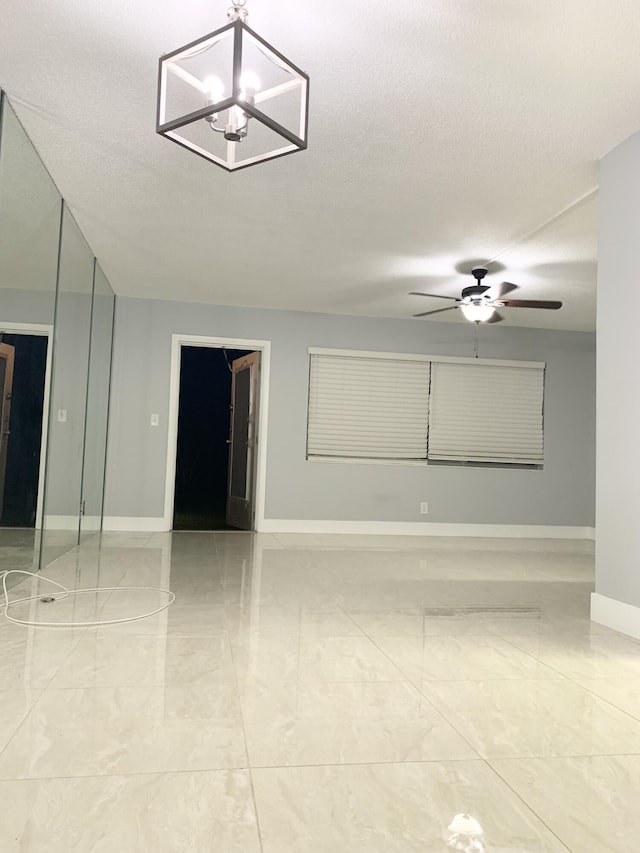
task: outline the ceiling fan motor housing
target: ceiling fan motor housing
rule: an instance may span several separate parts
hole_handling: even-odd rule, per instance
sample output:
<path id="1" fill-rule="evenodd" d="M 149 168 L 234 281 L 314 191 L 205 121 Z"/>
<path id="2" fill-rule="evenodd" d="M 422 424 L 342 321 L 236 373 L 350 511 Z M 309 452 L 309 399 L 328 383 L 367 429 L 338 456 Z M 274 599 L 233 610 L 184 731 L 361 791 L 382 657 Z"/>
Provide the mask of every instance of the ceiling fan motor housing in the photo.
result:
<path id="1" fill-rule="evenodd" d="M 490 289 L 490 287 L 481 283 L 489 271 L 482 267 L 472 269 L 472 274 L 477 283 L 463 288 L 461 294 L 463 299 L 468 299 L 473 301 L 478 300 Z"/>
<path id="2" fill-rule="evenodd" d="M 474 299 L 480 298 L 491 288 L 487 285 L 476 284 L 462 288 L 462 297 L 463 299 L 468 297 Z"/>

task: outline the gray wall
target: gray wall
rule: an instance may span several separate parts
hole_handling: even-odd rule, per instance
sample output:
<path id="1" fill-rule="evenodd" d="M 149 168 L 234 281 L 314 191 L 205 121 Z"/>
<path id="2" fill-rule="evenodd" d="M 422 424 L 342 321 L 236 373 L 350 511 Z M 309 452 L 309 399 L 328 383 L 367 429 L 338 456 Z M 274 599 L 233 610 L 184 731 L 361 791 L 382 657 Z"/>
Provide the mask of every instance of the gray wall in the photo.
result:
<path id="1" fill-rule="evenodd" d="M 52 415 L 50 419 L 46 502 L 47 516 L 59 516 L 78 517 L 81 497 L 83 449 L 84 445 L 90 324 L 91 320 L 91 294 L 61 292 L 58 296 L 51 401 Z M 57 416 L 59 410 L 66 410 L 66 421 L 60 422 Z"/>
<path id="2" fill-rule="evenodd" d="M 81 519 L 81 528 L 90 530 L 102 516 L 105 463 L 107 436 L 113 318 L 115 298 L 108 282 L 99 266 L 97 266 L 92 308 L 91 342 L 87 394 L 85 441 L 83 460 L 83 476 L 82 497 L 85 503 L 85 514 Z"/>
<path id="3" fill-rule="evenodd" d="M 41 290 L 30 290 L 0 287 L 0 321 L 18 323 L 30 323 L 42 325 L 53 325 L 55 300 L 55 292 L 49 292 Z"/>
<path id="4" fill-rule="evenodd" d="M 640 133 L 631 137 L 611 152 L 600 163 L 600 218 L 597 321 L 598 325 L 598 353 L 597 376 L 598 387 L 597 502 L 596 592 L 640 607 L 640 543 L 637 526 L 640 503 L 640 396 L 638 380 L 638 317 L 640 313 L 640 257 L 638 243 L 640 232 Z"/>
<path id="5" fill-rule="evenodd" d="M 307 462 L 305 456 L 309 346 L 466 356 L 473 356 L 473 325 L 378 319 L 210 306 L 172 302 L 119 298 L 117 302 L 105 516 L 162 517 L 164 501 L 171 335 L 177 333 L 270 340 L 272 344 L 266 509 L 266 518 L 567 525 L 590 526 L 594 523 L 595 391 L 595 345 L 594 334 L 491 326 L 480 328 L 480 357 L 543 361 L 547 363 L 545 414 L 545 464 L 544 471 Z M 160 428 L 149 426 L 151 412 L 160 413 Z M 419 515 L 419 501 L 429 501 L 429 516 Z"/>
<path id="6" fill-rule="evenodd" d="M 78 517 L 80 512 L 87 389 L 87 376 L 89 357 L 94 260 L 92 252 L 65 204 L 62 227 L 57 294 L 56 299 L 55 341 L 51 395 L 52 416 L 50 422 L 46 502 L 48 516 Z M 57 417 L 58 410 L 66 410 L 67 420 L 61 423 Z"/>

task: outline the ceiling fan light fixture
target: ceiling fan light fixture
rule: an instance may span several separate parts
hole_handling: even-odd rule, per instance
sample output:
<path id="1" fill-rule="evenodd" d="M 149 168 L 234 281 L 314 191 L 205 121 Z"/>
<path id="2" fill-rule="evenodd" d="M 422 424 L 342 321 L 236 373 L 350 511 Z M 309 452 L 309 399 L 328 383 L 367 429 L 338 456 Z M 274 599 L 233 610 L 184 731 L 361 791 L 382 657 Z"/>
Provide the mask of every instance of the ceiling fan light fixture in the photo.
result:
<path id="1" fill-rule="evenodd" d="M 472 322 L 484 322 L 490 319 L 493 315 L 496 309 L 494 305 L 490 304 L 461 304 L 460 307 L 466 319 Z"/>
<path id="2" fill-rule="evenodd" d="M 562 307 L 562 302 L 555 300 L 530 300 L 503 298 L 507 295 L 518 289 L 518 285 L 508 282 L 503 282 L 497 286 L 489 286 L 482 283 L 488 272 L 485 267 L 476 267 L 471 272 L 476 284 L 463 287 L 460 298 L 447 295 L 413 291 L 410 295 L 422 296 L 431 299 L 444 299 L 456 303 L 448 308 L 435 309 L 414 314 L 413 317 L 425 317 L 460 308 L 468 321 L 476 323 L 485 322 L 500 322 L 503 318 L 496 310 L 503 308 L 525 308 L 555 310 Z"/>
<path id="3" fill-rule="evenodd" d="M 309 77 L 249 27 L 247 21 L 246 0 L 235 0 L 227 12 L 228 22 L 225 26 L 163 56 L 159 59 L 159 76 L 156 129 L 158 133 L 230 172 L 305 149 L 307 145 Z"/>

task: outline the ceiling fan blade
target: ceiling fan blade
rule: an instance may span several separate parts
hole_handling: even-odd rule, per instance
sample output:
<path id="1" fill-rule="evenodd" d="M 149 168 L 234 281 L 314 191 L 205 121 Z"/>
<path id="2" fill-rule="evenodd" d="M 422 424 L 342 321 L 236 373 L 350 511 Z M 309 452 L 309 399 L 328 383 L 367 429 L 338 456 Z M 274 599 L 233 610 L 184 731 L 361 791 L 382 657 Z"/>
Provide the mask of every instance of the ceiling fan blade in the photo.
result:
<path id="1" fill-rule="evenodd" d="M 490 294 L 492 299 L 500 299 L 515 290 L 519 289 L 519 286 L 513 283 L 504 281 L 500 284 L 492 285 L 490 289 Z"/>
<path id="2" fill-rule="evenodd" d="M 422 292 L 410 292 L 409 296 L 410 295 L 415 295 L 427 297 L 432 298 L 437 298 L 449 300 L 458 301 L 456 297 L 445 296 L 443 295 L 426 293 Z"/>
<path id="3" fill-rule="evenodd" d="M 500 300 L 505 307 L 531 308 L 556 310 L 562 307 L 562 302 L 558 301 L 530 300 Z"/>
<path id="4" fill-rule="evenodd" d="M 457 305 L 446 308 L 433 310 L 413 315 L 415 317 L 422 317 L 426 316 L 445 312 L 453 310 L 457 310 L 458 306 Z"/>
<path id="5" fill-rule="evenodd" d="M 496 311 L 495 311 L 489 319 L 485 321 L 485 323 L 490 324 L 500 322 L 504 320 L 504 317 Z"/>

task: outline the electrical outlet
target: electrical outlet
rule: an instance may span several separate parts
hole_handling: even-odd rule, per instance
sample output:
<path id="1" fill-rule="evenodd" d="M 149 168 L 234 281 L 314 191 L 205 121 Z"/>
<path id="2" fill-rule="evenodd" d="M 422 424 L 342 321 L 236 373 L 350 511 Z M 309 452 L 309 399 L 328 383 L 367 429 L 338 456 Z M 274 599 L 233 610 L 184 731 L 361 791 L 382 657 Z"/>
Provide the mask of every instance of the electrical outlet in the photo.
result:
<path id="1" fill-rule="evenodd" d="M 150 425 L 153 426 L 159 426 L 159 414 L 151 414 Z"/>
<path id="2" fill-rule="evenodd" d="M 421 502 L 420 505 L 420 514 L 428 514 L 428 503 L 426 502 Z"/>
<path id="3" fill-rule="evenodd" d="M 58 422 L 59 422 L 63 423 L 67 421 L 67 410 L 65 409 L 59 409 L 58 412 Z"/>

